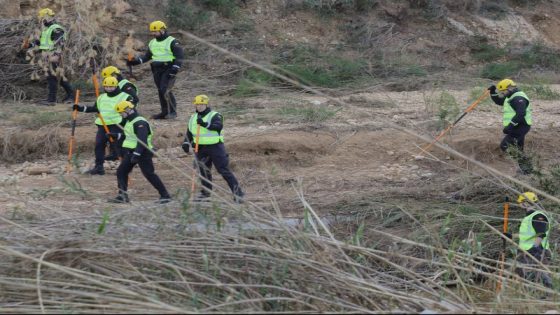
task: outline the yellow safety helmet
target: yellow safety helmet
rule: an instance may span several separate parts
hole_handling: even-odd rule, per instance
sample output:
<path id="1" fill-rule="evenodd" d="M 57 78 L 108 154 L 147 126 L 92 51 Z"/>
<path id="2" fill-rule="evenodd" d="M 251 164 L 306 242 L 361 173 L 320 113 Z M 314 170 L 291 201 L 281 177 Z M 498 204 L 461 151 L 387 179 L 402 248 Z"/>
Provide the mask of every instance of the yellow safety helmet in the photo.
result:
<path id="1" fill-rule="evenodd" d="M 522 194 L 518 196 L 517 202 L 520 203 L 527 201 L 534 203 L 538 202 L 538 199 L 535 193 L 531 192 L 525 192 Z"/>
<path id="2" fill-rule="evenodd" d="M 103 79 L 104 78 L 105 78 L 113 76 L 115 74 L 120 74 L 120 70 L 117 67 L 113 66 L 109 66 L 102 69 L 101 75 Z"/>
<path id="3" fill-rule="evenodd" d="M 103 86 L 106 87 L 117 87 L 118 85 L 118 80 L 114 77 L 110 76 L 105 78 L 104 79 L 102 83 Z"/>
<path id="4" fill-rule="evenodd" d="M 38 18 L 45 18 L 43 17 L 47 16 L 53 17 L 55 15 L 54 11 L 49 8 L 44 8 L 40 10 L 39 10 L 38 14 Z"/>
<path id="5" fill-rule="evenodd" d="M 150 31 L 159 31 L 164 30 L 167 28 L 165 23 L 161 21 L 155 21 L 150 23 L 149 28 Z"/>
<path id="6" fill-rule="evenodd" d="M 502 92 L 507 90 L 510 86 L 516 87 L 516 83 L 513 80 L 509 79 L 504 79 L 500 81 L 497 86 L 497 89 Z"/>
<path id="7" fill-rule="evenodd" d="M 115 111 L 119 113 L 121 113 L 125 111 L 129 108 L 133 109 L 135 106 L 129 101 L 125 101 L 127 100 L 123 101 L 122 101 L 115 105 Z"/>
<path id="8" fill-rule="evenodd" d="M 194 99 L 193 104 L 196 105 L 208 105 L 209 99 L 210 98 L 206 95 L 197 95 Z"/>

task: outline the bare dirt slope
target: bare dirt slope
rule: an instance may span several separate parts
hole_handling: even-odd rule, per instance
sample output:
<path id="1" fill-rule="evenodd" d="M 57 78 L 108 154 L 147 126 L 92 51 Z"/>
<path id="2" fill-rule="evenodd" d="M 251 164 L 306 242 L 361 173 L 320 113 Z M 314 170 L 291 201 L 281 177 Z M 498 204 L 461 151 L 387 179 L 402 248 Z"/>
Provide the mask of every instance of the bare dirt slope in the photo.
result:
<path id="1" fill-rule="evenodd" d="M 457 160 L 435 148 L 431 150 L 434 155 L 419 159 L 421 140 L 393 128 L 393 124 L 405 127 L 421 135 L 431 133 L 424 127 L 436 121 L 427 113 L 421 92 L 362 93 L 342 98 L 346 106 L 333 105 L 331 100 L 295 94 L 291 96 L 303 102 L 316 102 L 312 106 L 338 109 L 335 116 L 324 122 L 292 123 L 272 120 L 262 124 L 234 118 L 226 120 L 226 145 L 229 151 L 232 166 L 247 194 L 247 200 L 271 209 L 273 197 L 286 215 L 300 215 L 303 207 L 296 191 L 301 190 L 311 205 L 322 213 L 350 210 L 345 205 L 368 199 L 413 198 L 420 201 L 434 199 L 444 201 L 462 188 L 461 178 L 470 171 L 477 173 L 478 169 L 464 161 Z M 66 156 L 61 154 L 32 163 L 6 165 L 1 169 L 2 191 L 2 208 L 4 213 L 23 211 L 48 215 L 51 210 L 82 213 L 114 207 L 104 201 L 115 195 L 116 179 L 114 174 L 117 162 L 110 163 L 106 176 L 93 176 L 75 173 L 65 176 Z M 516 164 L 499 151 L 498 145 L 501 139 L 500 114 L 491 105 L 482 105 L 479 109 L 467 115 L 445 140 L 449 146 L 509 175 L 515 175 Z M 173 121 L 155 122 L 156 141 L 162 148 L 156 161 L 156 170 L 171 191 L 190 190 L 192 155 L 186 156 L 180 148 L 190 107 L 183 100 L 179 118 Z M 527 150 L 539 153 L 543 166 L 558 163 L 553 149 L 558 144 L 552 135 L 558 127 L 554 117 L 557 112 L 554 102 L 536 100 L 535 105 L 535 126 L 527 138 Z M 92 149 L 95 127 L 87 122 L 92 117 L 86 117 L 78 129 L 77 141 L 87 143 L 80 157 L 84 171 L 92 162 L 93 154 Z M 157 194 L 136 169 L 132 176 L 131 195 L 133 202 L 151 201 L 157 199 Z M 280 100 L 259 98 L 247 101 L 247 112 L 244 117 L 258 117 L 260 109 L 251 109 L 250 102 L 257 102 L 271 111 Z M 86 198 L 71 192 L 71 185 L 63 183 L 63 179 L 77 182 L 87 193 Z M 52 174 L 26 175 L 35 166 L 46 166 Z M 462 104 L 467 104 L 467 98 L 462 91 L 452 92 Z M 155 112 L 156 104 L 143 104 L 146 114 Z M 216 184 L 227 188 L 220 176 L 215 174 Z M 214 108 L 221 111 L 219 102 Z"/>

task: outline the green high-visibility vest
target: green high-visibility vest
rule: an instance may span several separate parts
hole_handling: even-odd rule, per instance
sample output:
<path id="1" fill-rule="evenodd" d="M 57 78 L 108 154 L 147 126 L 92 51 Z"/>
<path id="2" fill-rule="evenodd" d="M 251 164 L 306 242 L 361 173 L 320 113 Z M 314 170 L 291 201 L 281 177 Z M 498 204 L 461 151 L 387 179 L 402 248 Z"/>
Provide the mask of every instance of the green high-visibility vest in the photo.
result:
<path id="1" fill-rule="evenodd" d="M 134 131 L 134 124 L 138 121 L 147 121 L 144 117 L 139 116 L 131 121 L 127 122 L 123 129 L 124 129 L 125 139 L 122 146 L 129 149 L 135 149 L 138 144 L 138 139 Z M 153 141 L 152 143 L 153 133 L 150 125 L 148 123 L 149 129 L 149 133 L 146 145 L 147 145 L 149 149 L 153 149 Z"/>
<path id="2" fill-rule="evenodd" d="M 139 91 L 136 85 L 131 82 L 130 81 L 126 79 L 123 79 L 119 81 L 118 84 L 119 89 L 123 90 L 121 89 L 128 83 L 129 83 L 133 86 L 137 93 L 138 95 Z"/>
<path id="3" fill-rule="evenodd" d="M 112 98 L 105 93 L 100 95 L 97 100 L 97 107 L 99 112 L 103 118 L 106 125 L 112 125 L 120 123 L 122 119 L 121 115 L 115 110 L 115 107 L 119 102 L 127 100 L 130 96 L 129 94 L 122 92 Z M 102 125 L 101 119 L 99 117 L 95 119 L 95 124 Z"/>
<path id="4" fill-rule="evenodd" d="M 203 126 L 200 126 L 200 132 L 198 142 L 199 145 L 207 145 L 216 144 L 224 141 L 223 136 L 223 129 L 220 133 L 216 131 L 207 129 Z M 194 113 L 191 117 L 188 124 L 188 128 L 192 134 L 196 145 L 197 125 L 198 113 Z M 203 122 L 207 123 L 211 121 L 213 116 L 218 113 L 214 111 L 212 111 L 202 118 Z"/>
<path id="5" fill-rule="evenodd" d="M 161 41 L 157 41 L 156 39 L 152 39 L 149 43 L 149 48 L 152 54 L 152 60 L 158 62 L 172 62 L 175 58 L 171 49 L 171 44 L 175 38 L 169 35 L 165 40 Z"/>
<path id="6" fill-rule="evenodd" d="M 63 27 L 57 24 L 54 24 L 45 29 L 41 32 L 40 43 L 39 49 L 44 50 L 51 51 L 55 48 L 54 42 L 51 38 L 52 32 L 56 29 L 61 29 L 64 31 Z M 66 32 L 64 32 L 63 38 L 66 39 Z"/>
<path id="7" fill-rule="evenodd" d="M 531 214 L 527 216 L 522 220 L 519 232 L 519 247 L 526 251 L 530 249 L 534 244 L 534 240 L 537 236 L 537 233 L 533 227 L 532 223 L 533 219 L 537 214 L 541 214 L 545 216 L 549 221 L 547 227 L 546 235 L 543 239 L 541 244 L 544 249 L 549 249 L 548 235 L 550 230 L 551 224 L 550 220 L 546 214 L 541 211 L 536 211 Z"/>
<path id="8" fill-rule="evenodd" d="M 503 126 L 508 126 L 513 118 L 516 114 L 515 110 L 511 107 L 510 102 L 514 97 L 520 96 L 526 99 L 528 103 L 528 105 L 526 109 L 525 120 L 528 125 L 532 125 L 532 107 L 529 99 L 525 93 L 521 91 L 518 91 L 505 99 L 503 107 Z"/>

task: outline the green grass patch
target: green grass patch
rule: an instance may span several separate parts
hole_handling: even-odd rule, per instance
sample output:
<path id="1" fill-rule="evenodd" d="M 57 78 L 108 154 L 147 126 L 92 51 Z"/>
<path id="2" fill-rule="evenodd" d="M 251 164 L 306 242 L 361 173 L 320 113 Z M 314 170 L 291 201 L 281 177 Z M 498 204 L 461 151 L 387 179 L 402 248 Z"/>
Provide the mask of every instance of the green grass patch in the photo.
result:
<path id="1" fill-rule="evenodd" d="M 362 59 L 351 59 L 325 54 L 311 47 L 303 46 L 298 46 L 274 60 L 274 63 L 286 76 L 291 77 L 305 84 L 315 86 L 333 88 L 344 86 L 361 79 L 367 74 L 365 71 L 366 61 Z"/>
<path id="2" fill-rule="evenodd" d="M 236 14 L 238 10 L 238 6 L 235 0 L 201 0 L 200 2 L 205 8 L 209 10 L 218 12 L 222 16 L 227 18 L 231 18 Z"/>
<path id="3" fill-rule="evenodd" d="M 491 79 L 495 80 L 499 80 L 508 77 L 516 77 L 516 74 L 521 70 L 522 66 L 518 62 L 514 61 L 507 61 L 509 62 L 497 63 L 492 63 L 485 66 L 482 71 L 482 77 Z"/>
<path id="4" fill-rule="evenodd" d="M 552 90 L 549 86 L 540 84 L 538 85 L 524 85 L 520 86 L 520 89 L 526 93 L 530 98 L 533 98 L 543 100 L 556 100 L 560 99 L 560 93 Z"/>
<path id="5" fill-rule="evenodd" d="M 308 122 L 314 123 L 323 122 L 335 116 L 338 111 L 328 109 L 323 107 L 284 107 L 278 110 L 278 112 L 283 118 L 289 121 Z"/>
<path id="6" fill-rule="evenodd" d="M 184 1 L 180 0 L 169 0 L 165 13 L 171 26 L 178 29 L 194 30 L 199 28 L 199 27 L 207 22 L 209 17 L 209 13 Z"/>
<path id="7" fill-rule="evenodd" d="M 27 129 L 31 129 L 36 130 L 48 125 L 61 124 L 70 122 L 71 118 L 71 112 L 69 111 L 53 112 L 55 111 L 41 111 L 37 110 L 33 112 L 15 117 L 15 122 L 20 126 Z"/>
<path id="8" fill-rule="evenodd" d="M 237 86 L 233 95 L 237 97 L 243 97 L 254 96 L 260 94 L 265 88 L 269 86 L 273 80 L 273 76 L 267 73 L 257 69 L 248 69 L 243 73 L 243 77 L 239 82 Z"/>
<path id="9" fill-rule="evenodd" d="M 471 48 L 471 56 L 476 60 L 482 62 L 489 62 L 494 61 L 503 57 L 507 54 L 507 50 L 485 43 L 481 43 L 476 46 Z"/>

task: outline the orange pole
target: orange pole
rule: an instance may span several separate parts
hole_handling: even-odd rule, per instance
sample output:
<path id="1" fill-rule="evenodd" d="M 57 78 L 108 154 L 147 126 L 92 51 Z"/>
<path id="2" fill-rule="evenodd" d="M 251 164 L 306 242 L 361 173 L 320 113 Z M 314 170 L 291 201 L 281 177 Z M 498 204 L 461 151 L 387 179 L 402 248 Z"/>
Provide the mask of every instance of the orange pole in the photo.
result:
<path id="1" fill-rule="evenodd" d="M 502 287 L 502 279 L 503 273 L 505 266 L 505 255 L 506 241 L 504 238 L 503 243 L 503 249 L 501 254 L 500 263 L 500 268 L 498 281 L 496 289 L 497 294 L 501 291 Z M 509 208 L 509 204 L 507 201 L 504 205 L 504 213 L 503 234 L 507 233 L 508 227 Z"/>
<path id="2" fill-rule="evenodd" d="M 195 161 L 196 161 L 195 166 L 193 169 L 193 173 L 191 185 L 191 196 L 194 196 L 195 186 L 196 178 L 196 174 L 198 166 L 198 163 L 196 154 L 198 153 L 199 145 L 200 130 L 200 126 L 201 125 L 197 124 L 197 128 L 195 142 L 194 152 L 195 156 L 194 155 Z"/>
<path id="3" fill-rule="evenodd" d="M 437 136 L 433 142 L 432 142 L 424 148 L 423 147 L 423 151 L 427 151 L 437 142 L 448 132 L 465 116 L 471 111 L 481 102 L 488 96 L 490 92 L 487 89 L 479 98 L 466 109 L 465 109 L 463 113 L 455 122 L 450 125 Z"/>
<path id="4" fill-rule="evenodd" d="M 75 133 L 77 114 L 77 110 L 73 110 L 72 115 L 72 121 L 71 136 L 69 142 L 68 162 L 67 169 L 67 173 L 71 171 L 72 167 L 72 163 L 71 163 L 73 152 L 72 154 L 75 137 Z M 74 105 L 78 105 L 79 103 L 80 90 L 76 90 L 75 101 Z"/>

